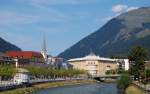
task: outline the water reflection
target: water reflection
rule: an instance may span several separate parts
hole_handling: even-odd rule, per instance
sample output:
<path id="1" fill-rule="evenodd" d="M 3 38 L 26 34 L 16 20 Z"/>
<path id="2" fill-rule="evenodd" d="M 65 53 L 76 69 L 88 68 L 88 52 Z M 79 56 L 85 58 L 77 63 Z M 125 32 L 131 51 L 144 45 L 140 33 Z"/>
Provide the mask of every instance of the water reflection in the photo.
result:
<path id="1" fill-rule="evenodd" d="M 62 87 L 53 88 L 42 90 L 38 92 L 34 93 L 35 94 L 117 94 L 117 91 L 116 84 L 109 83 L 111 84 L 103 83 L 98 83 L 96 84 L 81 85 L 70 86 L 66 86 Z"/>

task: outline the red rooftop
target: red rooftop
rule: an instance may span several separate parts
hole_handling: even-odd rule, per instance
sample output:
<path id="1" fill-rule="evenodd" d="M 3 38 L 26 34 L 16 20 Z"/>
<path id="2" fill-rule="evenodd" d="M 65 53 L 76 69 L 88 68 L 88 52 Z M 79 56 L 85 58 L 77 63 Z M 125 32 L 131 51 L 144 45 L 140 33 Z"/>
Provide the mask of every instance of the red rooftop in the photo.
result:
<path id="1" fill-rule="evenodd" d="M 15 58 L 15 57 L 29 59 L 33 57 L 42 58 L 43 58 L 42 54 L 40 52 L 28 51 L 7 51 L 6 54 L 7 55 L 10 57 Z"/>

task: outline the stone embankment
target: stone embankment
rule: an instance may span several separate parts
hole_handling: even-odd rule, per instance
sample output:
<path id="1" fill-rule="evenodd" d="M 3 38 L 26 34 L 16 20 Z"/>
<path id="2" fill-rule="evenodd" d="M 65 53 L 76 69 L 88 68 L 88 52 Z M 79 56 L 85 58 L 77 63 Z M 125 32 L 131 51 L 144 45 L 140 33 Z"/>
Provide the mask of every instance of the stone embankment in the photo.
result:
<path id="1" fill-rule="evenodd" d="M 0 94 L 32 94 L 30 93 L 35 92 L 39 90 L 49 88 L 63 86 L 70 85 L 85 84 L 95 83 L 97 81 L 93 80 L 83 80 L 79 79 L 81 80 L 70 80 L 60 81 L 50 82 L 40 83 L 34 84 L 30 87 L 19 88 L 11 90 L 1 92 Z"/>

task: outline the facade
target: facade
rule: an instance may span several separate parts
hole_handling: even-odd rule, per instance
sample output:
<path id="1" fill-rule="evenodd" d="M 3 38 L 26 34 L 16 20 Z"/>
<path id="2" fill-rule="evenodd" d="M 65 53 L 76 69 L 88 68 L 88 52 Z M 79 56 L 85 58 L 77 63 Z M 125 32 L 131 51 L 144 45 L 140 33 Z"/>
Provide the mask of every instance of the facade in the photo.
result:
<path id="1" fill-rule="evenodd" d="M 95 55 L 95 54 L 92 53 L 90 54 L 89 55 L 82 58 L 77 58 L 68 60 L 69 64 L 70 64 L 72 65 L 74 69 L 85 70 L 90 74 L 90 75 L 95 76 L 105 75 L 107 71 L 111 70 L 115 70 L 119 68 L 119 64 L 118 59 L 113 59 L 101 57 Z"/>
<path id="2" fill-rule="evenodd" d="M 14 60 L 14 62 L 12 63 L 16 64 L 16 60 L 17 58 L 18 66 L 21 67 L 22 67 L 31 63 L 43 63 L 44 61 L 42 54 L 40 52 L 26 51 L 7 51 L 6 54 L 8 56 Z"/>
<path id="3" fill-rule="evenodd" d="M 18 70 L 16 74 L 14 76 L 14 82 L 18 84 L 27 83 L 29 82 L 29 74 L 28 70 L 22 68 L 18 68 Z"/>
<path id="4" fill-rule="evenodd" d="M 130 64 L 129 63 L 129 59 L 116 59 L 119 65 L 119 68 L 125 70 L 125 71 L 129 70 Z"/>
<path id="5" fill-rule="evenodd" d="M 63 64 L 64 60 L 63 58 L 55 57 L 49 55 L 48 57 L 48 61 L 47 61 L 49 65 L 51 65 L 52 68 L 58 69 L 62 67 L 62 62 Z"/>
<path id="6" fill-rule="evenodd" d="M 8 64 L 12 62 L 13 62 L 13 58 L 12 60 L 10 57 L 3 53 L 0 53 L 0 64 L 4 65 L 2 64 Z"/>

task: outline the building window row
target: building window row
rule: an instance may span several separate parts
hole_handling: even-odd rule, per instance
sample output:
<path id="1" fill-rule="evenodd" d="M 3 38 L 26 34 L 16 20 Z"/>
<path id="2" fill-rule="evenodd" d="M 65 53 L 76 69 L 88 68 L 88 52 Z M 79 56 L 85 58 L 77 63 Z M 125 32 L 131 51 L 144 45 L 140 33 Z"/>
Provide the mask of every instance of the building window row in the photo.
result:
<path id="1" fill-rule="evenodd" d="M 95 64 L 95 62 L 88 62 L 88 64 Z"/>

